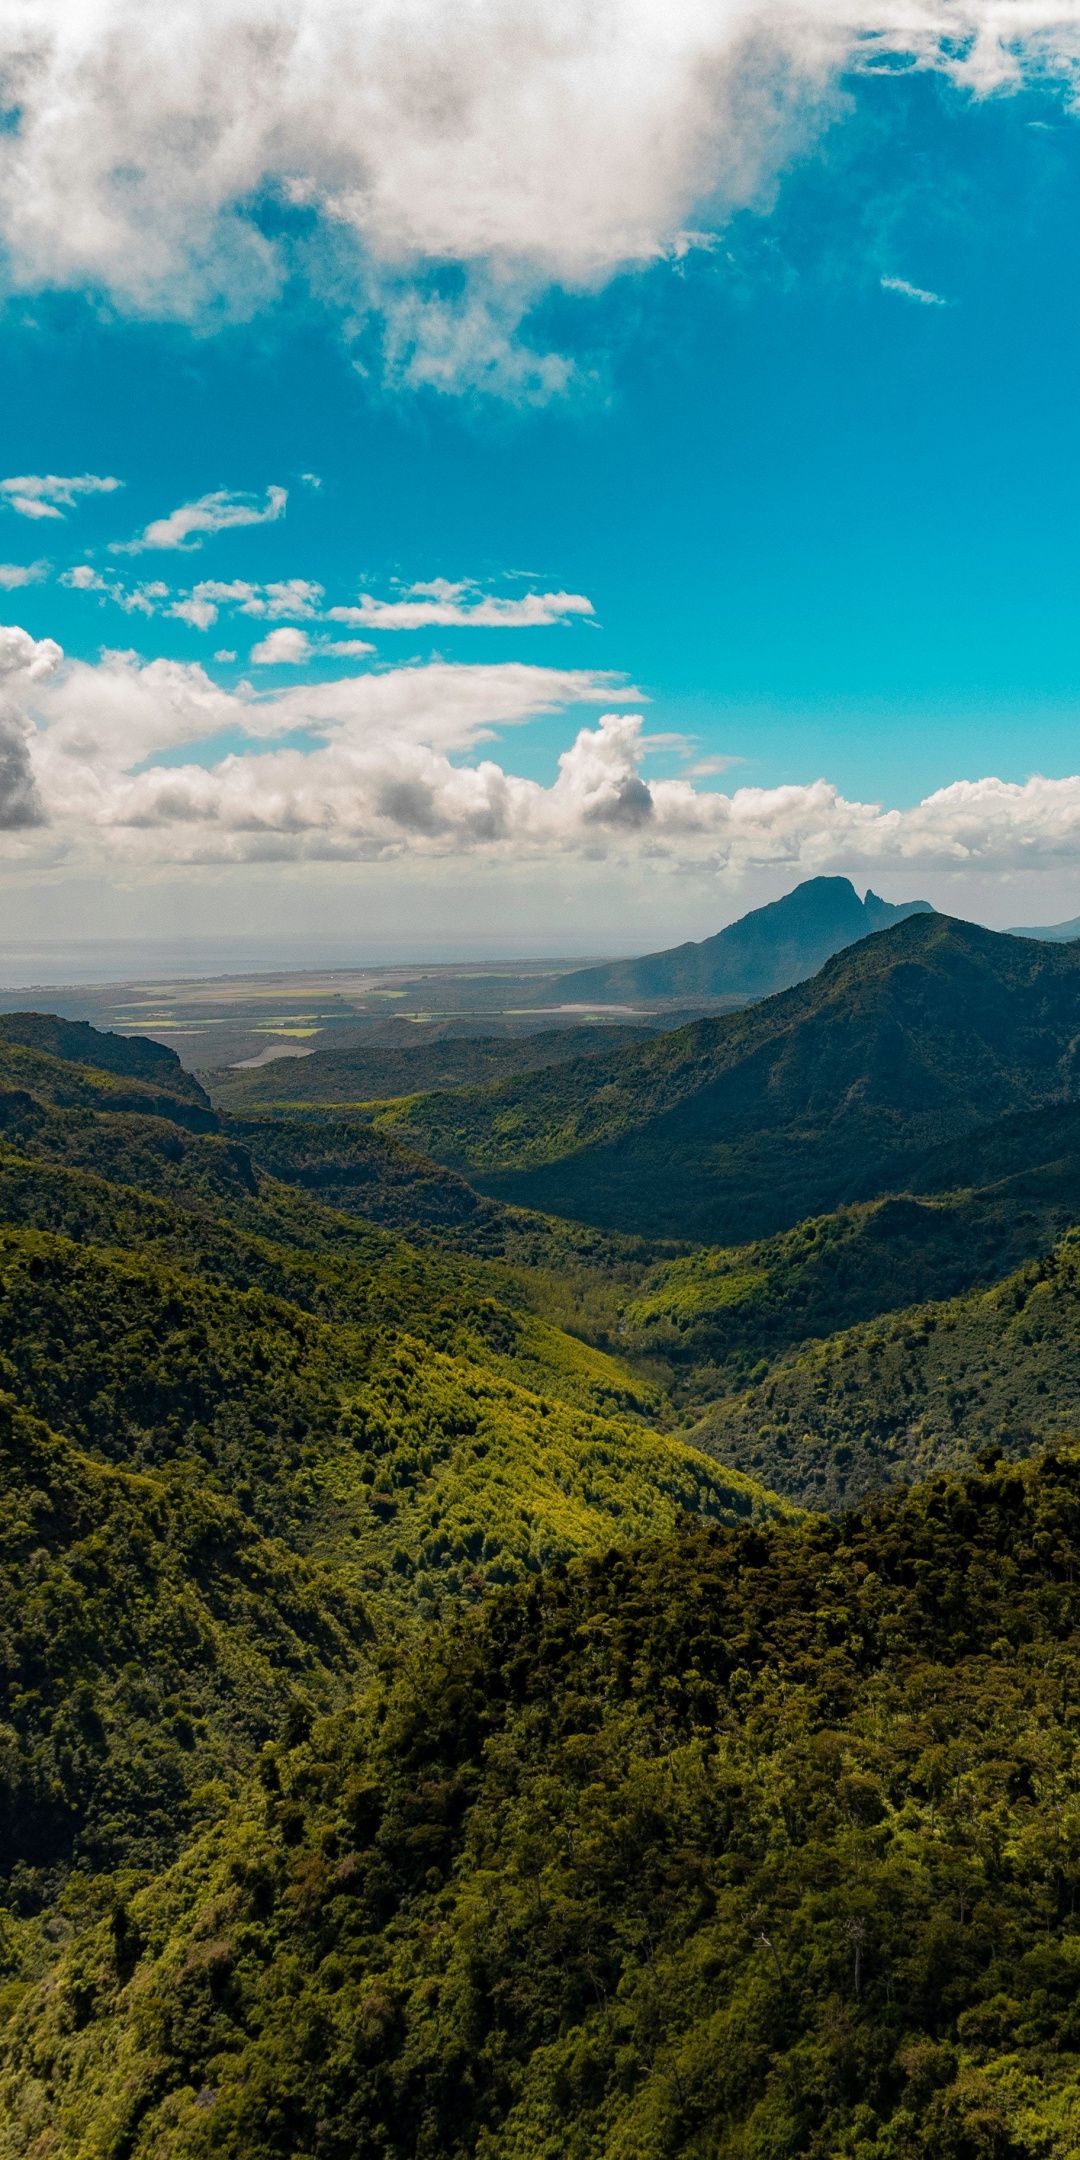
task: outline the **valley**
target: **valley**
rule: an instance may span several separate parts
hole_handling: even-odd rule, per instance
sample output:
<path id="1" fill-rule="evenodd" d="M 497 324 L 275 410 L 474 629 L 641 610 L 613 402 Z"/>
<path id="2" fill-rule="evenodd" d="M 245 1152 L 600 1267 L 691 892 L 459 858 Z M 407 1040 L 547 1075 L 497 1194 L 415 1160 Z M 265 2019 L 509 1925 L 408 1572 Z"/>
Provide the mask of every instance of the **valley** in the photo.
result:
<path id="1" fill-rule="evenodd" d="M 1080 2107 L 1080 2040 L 1074 2029 L 1076 1542 L 1080 1521 L 1080 946 L 1008 937 L 919 910 L 846 946 L 806 981 L 725 1013 L 508 1031 L 501 1006 L 422 1048 L 340 1033 L 303 1061 L 198 1068 L 148 1031 L 103 1030 L 82 1011 L 0 1013 L 0 1646 L 4 1684 L 0 1795 L 0 2153 L 4 2160 L 355 2160 L 525 2160 L 564 2148 L 586 2160 L 720 2149 L 742 2156 L 1069 2159 Z"/>

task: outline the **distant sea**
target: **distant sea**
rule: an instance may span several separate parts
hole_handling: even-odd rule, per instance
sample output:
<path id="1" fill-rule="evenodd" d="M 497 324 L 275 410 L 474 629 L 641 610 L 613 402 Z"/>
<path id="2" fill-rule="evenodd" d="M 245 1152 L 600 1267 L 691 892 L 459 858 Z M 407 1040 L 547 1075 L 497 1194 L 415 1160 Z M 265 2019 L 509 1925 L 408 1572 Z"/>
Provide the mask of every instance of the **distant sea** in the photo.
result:
<path id="1" fill-rule="evenodd" d="M 0 941 L 0 991 L 36 987 L 165 981 L 293 971 L 466 964 L 522 965 L 553 958 L 525 945 L 487 941 L 390 943 L 360 938 L 222 936 L 215 938 L 143 939 L 133 938 L 27 942 Z"/>

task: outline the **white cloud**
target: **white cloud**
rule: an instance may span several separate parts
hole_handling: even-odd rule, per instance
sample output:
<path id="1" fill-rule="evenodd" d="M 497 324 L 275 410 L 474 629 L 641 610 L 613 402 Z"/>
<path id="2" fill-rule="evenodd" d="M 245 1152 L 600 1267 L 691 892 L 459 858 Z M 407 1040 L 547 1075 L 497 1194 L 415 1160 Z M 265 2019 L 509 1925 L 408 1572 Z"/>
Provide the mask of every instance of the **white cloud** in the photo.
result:
<path id="1" fill-rule="evenodd" d="M 208 598 L 199 596 L 197 591 L 189 595 L 180 597 L 174 600 L 167 611 L 170 616 L 184 621 L 194 628 L 206 630 L 216 622 L 218 615 L 218 606 Z"/>
<path id="2" fill-rule="evenodd" d="M 74 589 L 95 593 L 131 613 L 155 614 L 163 610 L 167 615 L 203 631 L 214 625 L 223 607 L 254 617 L 274 619 L 284 616 L 312 617 L 325 594 L 321 584 L 298 578 L 259 585 L 245 580 L 201 581 L 188 591 L 176 593 L 162 580 L 141 581 L 137 586 L 127 586 L 117 576 L 105 576 L 87 561 L 62 573 L 59 582 Z M 24 577 L 11 582 L 29 582 Z"/>
<path id="3" fill-rule="evenodd" d="M 237 653 L 234 649 L 223 648 L 216 650 L 213 657 L 216 662 L 223 664 L 234 663 L 237 658 Z"/>
<path id="4" fill-rule="evenodd" d="M 0 625 L 0 681 L 10 685 L 21 679 L 26 683 L 40 682 L 54 675 L 63 657 L 61 646 L 51 639 L 36 640 L 18 625 Z"/>
<path id="5" fill-rule="evenodd" d="M 553 863 L 566 856 L 707 871 L 866 872 L 905 868 L 1002 874 L 1074 862 L 1080 845 L 1080 777 L 960 780 L 904 810 L 849 799 L 825 779 L 806 785 L 723 790 L 646 776 L 650 746 L 631 686 L 595 671 L 444 663 L 360 673 L 257 695 L 249 683 L 224 691 L 199 666 L 106 653 L 98 664 L 64 663 L 58 645 L 10 627 L 0 632 L 0 820 L 24 859 L 37 848 L 75 870 L 117 859 L 139 865 L 377 860 L 404 855 Z M 506 730 L 584 704 L 605 708 L 595 723 L 579 727 L 549 785 L 514 772 L 509 754 L 489 748 Z M 211 746 L 223 734 L 248 746 L 221 757 Z"/>
<path id="6" fill-rule="evenodd" d="M 47 560 L 41 559 L 29 564 L 0 563 L 0 590 L 14 590 L 42 581 L 48 574 L 51 566 Z"/>
<path id="7" fill-rule="evenodd" d="M 710 754 L 697 758 L 687 766 L 686 775 L 690 779 L 716 777 L 729 770 L 741 761 L 738 756 L 726 754 Z"/>
<path id="8" fill-rule="evenodd" d="M 307 633 L 299 628 L 288 626 L 275 629 L 253 647 L 250 654 L 251 664 L 259 666 L 300 665 L 310 657 L 312 648 Z"/>
<path id="9" fill-rule="evenodd" d="M 561 592 L 531 592 L 514 598 L 485 595 L 471 583 L 438 579 L 411 585 L 401 599 L 380 600 L 363 593 L 357 605 L 332 607 L 328 612 L 328 620 L 379 630 L 413 630 L 423 627 L 469 627 L 534 628 L 561 624 L 574 617 L 593 617 L 593 604 L 583 595 Z"/>
<path id="10" fill-rule="evenodd" d="M 321 477 L 311 472 L 305 472 L 300 475 L 301 483 L 314 491 L 321 490 L 323 483 Z"/>
<path id="11" fill-rule="evenodd" d="M 372 654 L 377 648 L 368 641 L 356 639 L 324 641 L 318 649 L 325 654 L 337 657 L 360 657 Z"/>
<path id="12" fill-rule="evenodd" d="M 325 594 L 322 585 L 312 581 L 295 578 L 286 581 L 270 582 L 261 587 L 243 611 L 253 614 L 264 614 L 272 619 L 286 615 L 310 618 L 316 611 Z"/>
<path id="13" fill-rule="evenodd" d="M 0 19 L 0 68 L 13 121 L 0 135 L 0 236 L 17 285 L 90 288 L 134 309 L 186 317 L 250 313 L 274 298 L 298 267 L 354 321 L 373 309 L 383 321 L 388 364 L 400 375 L 453 390 L 466 382 L 529 397 L 557 390 L 570 372 L 560 354 L 523 351 L 516 331 L 533 302 L 550 285 L 587 292 L 626 267 L 673 260 L 710 240 L 735 207 L 768 204 L 778 173 L 840 112 L 844 77 L 905 65 L 939 72 L 976 97 L 1037 81 L 1074 91 L 1080 66 L 1080 13 L 1074 0 L 803 0 L 666 0 L 497 0 L 370 0 L 360 9 L 325 0 L 187 0 L 152 9 L 123 0 L 10 0 Z M 463 267 L 460 297 L 449 301 L 436 276 L 446 262 Z M 269 195 L 282 211 L 274 238 L 250 207 Z"/>
<path id="14" fill-rule="evenodd" d="M 105 577 L 90 564 L 83 562 L 60 574 L 59 583 L 72 589 L 96 593 L 100 599 L 108 599 L 126 612 L 151 616 L 157 613 L 161 603 L 168 595 L 169 588 L 160 581 L 147 581 L 133 587 L 126 587 L 118 579 Z"/>
<path id="15" fill-rule="evenodd" d="M 880 280 L 881 289 L 892 292 L 923 306 L 944 307 L 948 305 L 946 299 L 932 290 L 915 285 L 905 279 L 894 276 L 882 276 Z"/>
<path id="16" fill-rule="evenodd" d="M 307 618 L 313 616 L 324 595 L 324 587 L 313 581 L 296 578 L 261 585 L 242 580 L 225 582 L 209 580 L 198 582 L 188 594 L 178 597 L 166 612 L 202 630 L 213 626 L 223 606 L 250 616 L 274 619 L 286 615 Z"/>
<path id="17" fill-rule="evenodd" d="M 0 499 L 19 514 L 34 520 L 60 520 L 67 509 L 75 507 L 79 498 L 89 495 L 116 492 L 123 484 L 119 479 L 88 474 L 72 477 L 49 475 L 21 475 L 0 480 Z"/>
<path id="18" fill-rule="evenodd" d="M 33 758 L 34 726 L 27 707 L 36 687 L 54 673 L 62 658 L 61 649 L 52 639 L 35 640 L 18 626 L 0 626 L 0 834 L 25 832 L 44 824 L 46 816 L 39 794 Z"/>
<path id="19" fill-rule="evenodd" d="M 202 545 L 205 538 L 222 531 L 275 521 L 285 513 L 288 492 L 281 486 L 268 487 L 263 504 L 253 495 L 220 490 L 178 507 L 167 516 L 151 522 L 140 536 L 132 541 L 110 543 L 113 553 L 133 553 L 151 549 L 192 551 Z"/>

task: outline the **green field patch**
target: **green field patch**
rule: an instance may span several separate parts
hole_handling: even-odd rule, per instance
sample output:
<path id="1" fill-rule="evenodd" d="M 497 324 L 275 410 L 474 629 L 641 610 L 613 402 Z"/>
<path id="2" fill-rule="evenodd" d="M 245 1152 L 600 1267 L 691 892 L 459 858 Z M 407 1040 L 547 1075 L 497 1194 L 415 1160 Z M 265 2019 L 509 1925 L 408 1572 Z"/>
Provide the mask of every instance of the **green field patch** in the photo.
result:
<path id="1" fill-rule="evenodd" d="M 263 1022 L 254 1024 L 252 1032 L 264 1032 L 277 1036 L 286 1036 L 292 1038 L 307 1038 L 323 1032 L 322 1028 L 313 1024 L 294 1024 L 286 1022 Z"/>

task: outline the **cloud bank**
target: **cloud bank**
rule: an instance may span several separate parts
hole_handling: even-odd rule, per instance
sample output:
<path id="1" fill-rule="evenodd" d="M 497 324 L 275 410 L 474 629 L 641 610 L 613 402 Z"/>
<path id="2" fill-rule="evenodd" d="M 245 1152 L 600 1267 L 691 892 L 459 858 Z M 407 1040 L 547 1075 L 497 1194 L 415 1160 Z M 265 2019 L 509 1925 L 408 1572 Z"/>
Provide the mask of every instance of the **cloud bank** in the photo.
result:
<path id="1" fill-rule="evenodd" d="M 483 856 L 508 863 L 593 859 L 741 872 L 773 865 L 797 873 L 907 866 L 1015 871 L 1075 858 L 1080 842 L 1080 777 L 959 780 L 907 810 L 850 800 L 827 781 L 762 789 L 701 787 L 692 776 L 652 779 L 648 758 L 672 739 L 646 736 L 635 689 L 607 673 L 505 663 L 461 666 L 442 661 L 302 683 L 266 694 L 223 690 L 197 665 L 108 653 L 97 665 L 65 661 L 55 641 L 0 629 L 0 827 L 8 860 L 80 868 L 127 862 L 144 873 L 163 866 Z M 489 748 L 508 729 L 583 706 L 602 707 L 597 720 L 577 726 L 549 785 L 522 775 Z M 289 658 L 279 641 L 306 636 L 295 628 L 269 631 L 264 660 Z"/>
<path id="2" fill-rule="evenodd" d="M 152 10 L 125 0 L 9 0 L 0 20 L 0 69 L 9 124 L 0 129 L 0 236 L 14 285 L 91 288 L 134 310 L 181 317 L 250 314 L 273 299 L 298 265 L 355 320 L 368 308 L 381 318 L 387 362 L 400 376 L 456 388 L 465 380 L 529 394 L 557 388 L 567 369 L 558 355 L 523 352 L 512 332 L 547 286 L 589 291 L 624 268 L 682 257 L 741 206 L 766 203 L 777 176 L 835 110 L 843 75 L 902 66 L 939 71 L 979 97 L 1037 79 L 1075 96 L 1080 69 L 1080 20 L 1074 0 L 720 0 L 479 0 L 465 11 L 453 0 L 217 0 L 178 0 Z M 464 270 L 464 284 L 449 295 L 438 274 L 449 264 Z"/>

